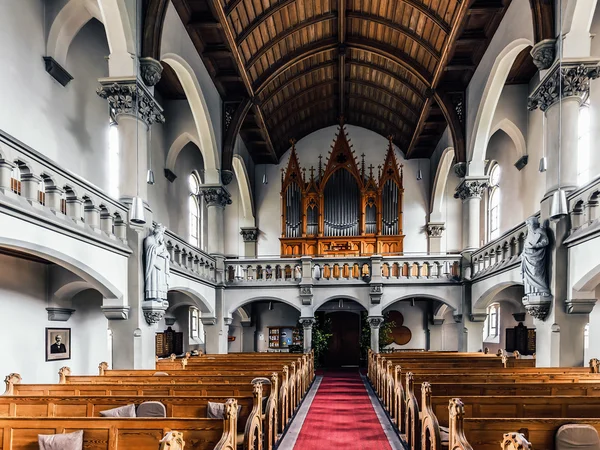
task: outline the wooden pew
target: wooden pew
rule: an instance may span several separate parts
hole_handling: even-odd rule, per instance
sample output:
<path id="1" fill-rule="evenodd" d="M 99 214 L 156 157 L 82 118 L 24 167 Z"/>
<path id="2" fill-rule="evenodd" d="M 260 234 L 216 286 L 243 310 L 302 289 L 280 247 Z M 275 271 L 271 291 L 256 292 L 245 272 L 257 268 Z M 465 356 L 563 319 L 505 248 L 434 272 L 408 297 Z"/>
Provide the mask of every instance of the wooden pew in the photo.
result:
<path id="1" fill-rule="evenodd" d="M 38 447 L 38 434 L 52 434 L 67 433 L 80 430 L 84 430 L 84 450 L 122 450 L 167 448 L 160 443 L 166 431 L 176 430 L 182 434 L 182 440 L 189 443 L 192 448 L 200 450 L 231 450 L 237 448 L 237 402 L 231 398 L 226 404 L 224 420 L 191 418 L 187 419 L 153 418 L 75 418 L 12 417 L 0 419 L 0 441 L 2 450 L 28 450 Z"/>

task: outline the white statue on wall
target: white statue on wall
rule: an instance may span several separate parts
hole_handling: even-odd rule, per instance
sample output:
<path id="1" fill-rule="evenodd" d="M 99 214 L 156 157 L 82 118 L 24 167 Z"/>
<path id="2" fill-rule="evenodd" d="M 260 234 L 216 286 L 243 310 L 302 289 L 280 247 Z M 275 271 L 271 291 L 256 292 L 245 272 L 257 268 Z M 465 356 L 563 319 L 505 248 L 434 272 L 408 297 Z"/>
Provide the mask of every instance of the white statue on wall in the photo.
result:
<path id="1" fill-rule="evenodd" d="M 535 215 L 526 220 L 528 231 L 521 257 L 521 270 L 524 287 L 524 293 L 526 297 L 533 296 L 549 297 L 551 295 L 548 283 L 547 260 L 547 248 L 549 244 L 549 239 L 545 229 L 540 226 L 538 218 Z"/>
<path id="2" fill-rule="evenodd" d="M 298 280 L 302 279 L 302 270 L 300 266 L 298 265 L 296 265 L 294 269 L 294 277 L 297 281 Z"/>
<path id="3" fill-rule="evenodd" d="M 145 300 L 167 300 L 170 271 L 169 272 L 170 262 L 170 256 L 164 241 L 165 227 L 159 224 L 155 224 L 151 233 L 144 241 L 145 273 Z"/>

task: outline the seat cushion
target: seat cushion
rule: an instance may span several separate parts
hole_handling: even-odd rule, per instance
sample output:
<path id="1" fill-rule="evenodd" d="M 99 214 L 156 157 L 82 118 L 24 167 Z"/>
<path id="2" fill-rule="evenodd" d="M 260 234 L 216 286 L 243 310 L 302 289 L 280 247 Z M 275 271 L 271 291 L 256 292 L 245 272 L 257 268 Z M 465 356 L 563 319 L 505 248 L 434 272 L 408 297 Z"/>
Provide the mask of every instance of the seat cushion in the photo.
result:
<path id="1" fill-rule="evenodd" d="M 129 405 L 102 411 L 100 411 L 100 416 L 105 417 L 136 417 L 136 412 L 134 403 Z"/>
<path id="2" fill-rule="evenodd" d="M 139 405 L 136 412 L 136 417 L 159 417 L 166 418 L 166 409 L 164 405 L 160 402 L 154 401 L 147 401 L 149 402 L 144 402 Z"/>
<path id="3" fill-rule="evenodd" d="M 224 413 L 225 405 L 224 403 L 214 402 L 209 401 L 207 407 L 207 418 L 212 419 L 224 419 Z M 237 412 L 239 418 L 241 414 L 241 410 L 242 406 L 240 405 Z"/>
<path id="4" fill-rule="evenodd" d="M 38 435 L 38 442 L 40 450 L 83 450 L 83 429 L 72 433 L 48 435 Z"/>
<path id="5" fill-rule="evenodd" d="M 567 424 L 560 427 L 555 436 L 555 450 L 600 450 L 600 439 L 595 428 L 589 425 L 583 424 Z"/>

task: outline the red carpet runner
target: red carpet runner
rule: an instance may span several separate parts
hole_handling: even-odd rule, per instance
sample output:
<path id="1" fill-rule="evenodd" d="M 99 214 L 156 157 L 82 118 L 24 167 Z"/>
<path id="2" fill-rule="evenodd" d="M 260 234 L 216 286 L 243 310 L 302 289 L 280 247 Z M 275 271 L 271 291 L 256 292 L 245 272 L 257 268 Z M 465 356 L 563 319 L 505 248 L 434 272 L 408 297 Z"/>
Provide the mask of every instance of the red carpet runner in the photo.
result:
<path id="1" fill-rule="evenodd" d="M 391 447 L 376 415 L 364 385 L 358 373 L 326 372 L 313 401 L 296 442 L 294 450 L 322 450 L 327 449 L 376 450 L 391 450 Z"/>

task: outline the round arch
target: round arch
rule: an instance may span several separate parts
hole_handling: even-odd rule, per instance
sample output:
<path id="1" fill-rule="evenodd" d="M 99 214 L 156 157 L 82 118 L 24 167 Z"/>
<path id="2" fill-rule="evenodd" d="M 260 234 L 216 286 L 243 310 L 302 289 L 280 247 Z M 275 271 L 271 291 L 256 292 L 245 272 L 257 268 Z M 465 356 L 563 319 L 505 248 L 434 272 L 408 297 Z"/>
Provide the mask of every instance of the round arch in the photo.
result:
<path id="1" fill-rule="evenodd" d="M 66 300 L 72 298 L 79 293 L 89 289 L 94 289 L 87 281 L 72 281 L 62 286 L 53 293 L 52 294 L 53 299 L 59 299 Z"/>
<path id="2" fill-rule="evenodd" d="M 486 291 L 473 303 L 472 310 L 473 313 L 478 312 L 485 312 L 490 304 L 494 302 L 496 296 L 503 291 L 511 287 L 519 286 L 523 286 L 522 283 L 519 283 L 507 281 L 508 282 L 502 282 L 492 287 Z M 507 299 L 502 299 L 502 301 L 508 301 L 516 305 L 523 306 L 518 302 Z"/>
<path id="3" fill-rule="evenodd" d="M 517 160 L 521 158 L 527 154 L 526 142 L 524 137 L 521 131 L 514 122 L 507 118 L 503 118 L 490 129 L 490 139 L 497 131 L 502 130 L 510 137 L 514 144 L 517 152 Z"/>
<path id="4" fill-rule="evenodd" d="M 56 264 L 70 271 L 78 276 L 88 284 L 88 288 L 92 288 L 97 290 L 102 294 L 105 299 L 114 299 L 123 300 L 123 294 L 111 283 L 102 275 L 87 265 L 65 254 L 53 249 L 38 244 L 4 237 L 0 237 L 0 247 L 2 247 L 27 253 L 47 260 Z"/>
<path id="5" fill-rule="evenodd" d="M 233 167 L 239 189 L 244 214 L 244 218 L 247 226 L 255 226 L 254 204 L 252 196 L 252 192 L 249 178 L 244 159 L 239 155 L 237 154 L 233 156 Z"/>
<path id="6" fill-rule="evenodd" d="M 523 38 L 519 38 L 508 44 L 496 58 L 487 80 L 477 113 L 471 135 L 469 156 L 471 156 L 469 164 L 469 175 L 484 176 L 484 163 L 487 145 L 490 136 L 490 132 L 495 111 L 508 75 L 518 54 L 526 47 L 533 45 L 529 39 Z"/>
<path id="7" fill-rule="evenodd" d="M 192 143 L 196 145 L 200 150 L 201 146 L 197 138 L 188 132 L 184 132 L 176 138 L 171 145 L 167 154 L 165 168 L 176 174 L 175 170 L 176 160 L 180 153 L 187 144 Z"/>
<path id="8" fill-rule="evenodd" d="M 438 165 L 434 181 L 431 197 L 430 222 L 442 221 L 443 218 L 442 213 L 443 209 L 445 192 L 448 179 L 453 163 L 455 156 L 455 152 L 453 147 L 448 147 L 443 152 Z"/>
<path id="9" fill-rule="evenodd" d="M 188 305 L 188 302 L 180 301 L 175 302 L 173 306 L 177 305 L 186 304 L 189 306 L 193 306 L 198 308 L 202 313 L 206 313 L 208 315 L 214 316 L 214 311 L 209 302 L 200 294 L 192 289 L 188 287 L 174 285 L 176 286 L 169 286 L 169 292 L 178 292 L 183 294 L 191 300 Z"/>
<path id="10" fill-rule="evenodd" d="M 385 306 L 382 311 L 384 312 L 397 303 L 413 299 L 428 299 L 437 301 L 451 309 L 452 311 L 456 311 L 457 307 L 449 303 L 448 300 L 438 296 L 429 294 L 412 294 L 410 295 L 406 295 L 389 302 Z"/>
<path id="11" fill-rule="evenodd" d="M 70 0 L 58 13 L 51 26 L 47 42 L 47 55 L 52 56 L 61 66 L 66 67 L 67 57 L 70 46 L 75 37 L 86 23 L 87 24 L 93 17 L 103 23 L 103 18 L 98 3 L 91 0 Z"/>
<path id="12" fill-rule="evenodd" d="M 287 304 L 287 305 L 291 306 L 299 312 L 301 312 L 301 308 L 293 302 L 280 297 L 261 296 L 242 300 L 229 307 L 226 317 L 232 317 L 233 314 L 237 309 L 254 302 L 261 301 L 275 301 Z"/>
<path id="13" fill-rule="evenodd" d="M 313 310 L 313 317 L 315 312 L 322 306 L 328 302 L 342 299 L 343 300 L 349 300 L 354 302 L 362 306 L 366 310 L 364 311 L 369 311 L 369 300 L 367 299 L 362 300 L 353 296 L 340 294 L 341 295 L 333 295 L 326 298 L 314 301 Z"/>
<path id="14" fill-rule="evenodd" d="M 210 116 L 207 103 L 206 102 L 202 90 L 195 73 L 186 61 L 178 55 L 172 53 L 168 53 L 162 56 L 162 61 L 170 66 L 175 72 L 183 88 L 195 121 L 196 129 L 199 139 L 198 146 L 203 156 L 205 167 L 206 183 L 220 183 L 218 169 L 220 165 L 219 153 L 213 125 Z"/>

